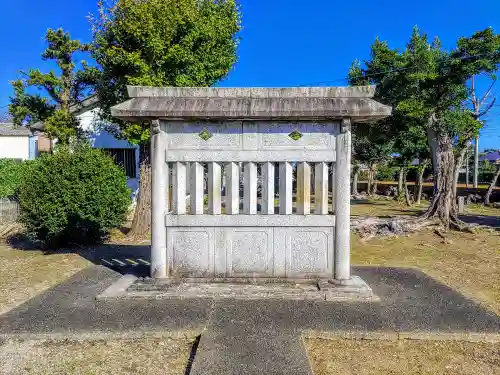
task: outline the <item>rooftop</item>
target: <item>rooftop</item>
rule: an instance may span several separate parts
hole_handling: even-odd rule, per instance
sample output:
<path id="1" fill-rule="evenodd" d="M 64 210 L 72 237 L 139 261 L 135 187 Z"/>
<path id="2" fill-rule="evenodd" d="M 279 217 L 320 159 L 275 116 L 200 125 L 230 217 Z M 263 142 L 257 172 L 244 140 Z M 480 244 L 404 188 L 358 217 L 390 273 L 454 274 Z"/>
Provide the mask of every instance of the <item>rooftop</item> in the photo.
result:
<path id="1" fill-rule="evenodd" d="M 164 118 L 168 120 L 185 119 L 258 119 L 291 120 L 329 120 L 350 117 L 355 122 L 362 122 L 375 120 L 387 117 L 391 114 L 391 107 L 379 103 L 372 99 L 375 92 L 375 86 L 347 87 L 308 87 L 286 88 L 234 88 L 146 87 L 128 86 L 128 94 L 131 99 L 113 107 L 112 112 L 113 116 L 127 121 Z"/>
<path id="2" fill-rule="evenodd" d="M 32 133 L 30 129 L 26 127 L 20 127 L 16 126 L 12 123 L 0 123 L 0 136 L 30 136 Z"/>

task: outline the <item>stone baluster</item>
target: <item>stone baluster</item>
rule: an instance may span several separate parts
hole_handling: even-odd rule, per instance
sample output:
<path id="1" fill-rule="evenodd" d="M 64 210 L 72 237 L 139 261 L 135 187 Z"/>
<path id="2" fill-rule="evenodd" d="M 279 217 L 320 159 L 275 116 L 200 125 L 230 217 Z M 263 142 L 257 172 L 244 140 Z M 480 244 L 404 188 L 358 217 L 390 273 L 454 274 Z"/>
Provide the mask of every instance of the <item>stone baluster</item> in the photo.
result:
<path id="1" fill-rule="evenodd" d="M 250 162 L 244 164 L 243 198 L 243 212 L 246 214 L 257 214 L 257 167 L 256 163 Z"/>
<path id="2" fill-rule="evenodd" d="M 334 215 L 336 212 L 336 202 L 337 198 L 336 191 L 337 186 L 336 177 L 336 172 L 337 168 L 336 167 L 336 163 L 332 163 L 332 170 L 331 174 L 332 184 L 332 211 Z"/>
<path id="3" fill-rule="evenodd" d="M 293 173 L 292 166 L 290 162 L 281 162 L 279 165 L 279 214 L 292 214 L 292 207 Z"/>
<path id="4" fill-rule="evenodd" d="M 204 213 L 204 169 L 202 164 L 198 162 L 195 162 L 191 164 L 190 195 L 190 213 L 194 215 L 200 215 Z"/>
<path id="5" fill-rule="evenodd" d="M 311 169 L 310 165 L 306 162 L 302 162 L 298 164 L 297 173 L 297 197 L 296 202 L 297 210 L 297 214 L 306 215 L 310 214 L 310 198 L 311 176 Z"/>
<path id="6" fill-rule="evenodd" d="M 315 164 L 315 213 L 319 215 L 324 215 L 328 214 L 328 166 L 326 162 L 321 162 Z"/>
<path id="7" fill-rule="evenodd" d="M 181 162 L 174 163 L 173 180 L 173 214 L 186 214 L 186 164 Z"/>
<path id="8" fill-rule="evenodd" d="M 215 162 L 211 162 L 208 166 L 208 213 L 213 215 L 217 215 L 221 214 L 221 185 L 222 181 L 221 170 L 221 165 Z"/>
<path id="9" fill-rule="evenodd" d="M 234 215 L 239 213 L 239 167 L 238 163 L 231 162 L 226 165 L 225 169 L 226 179 L 226 184 L 225 204 L 226 214 Z"/>
<path id="10" fill-rule="evenodd" d="M 274 198 L 275 194 L 275 170 L 274 163 L 267 162 L 262 165 L 262 198 L 261 213 L 264 214 L 270 215 L 274 214 L 275 210 Z"/>

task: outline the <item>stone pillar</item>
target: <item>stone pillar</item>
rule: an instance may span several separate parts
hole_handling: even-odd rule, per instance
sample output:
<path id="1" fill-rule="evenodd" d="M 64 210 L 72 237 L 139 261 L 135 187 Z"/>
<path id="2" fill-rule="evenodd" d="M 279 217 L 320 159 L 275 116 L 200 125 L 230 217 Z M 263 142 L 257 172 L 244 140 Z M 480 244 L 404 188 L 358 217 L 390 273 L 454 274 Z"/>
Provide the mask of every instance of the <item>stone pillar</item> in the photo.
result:
<path id="1" fill-rule="evenodd" d="M 152 278 L 160 278 L 168 276 L 167 257 L 167 235 L 165 223 L 165 216 L 168 209 L 168 166 L 165 153 L 166 149 L 166 134 L 161 131 L 159 119 L 152 122 L 151 133 L 151 160 L 152 166 L 151 170 L 152 186 L 151 196 L 152 202 L 151 208 L 152 212 L 151 235 L 151 266 L 150 273 Z"/>
<path id="2" fill-rule="evenodd" d="M 348 117 L 341 120 L 340 131 L 336 138 L 336 157 L 335 180 L 335 211 L 336 215 L 335 226 L 335 246 L 334 269 L 334 281 L 342 283 L 342 281 L 350 280 L 350 182 L 351 156 L 351 121 Z"/>

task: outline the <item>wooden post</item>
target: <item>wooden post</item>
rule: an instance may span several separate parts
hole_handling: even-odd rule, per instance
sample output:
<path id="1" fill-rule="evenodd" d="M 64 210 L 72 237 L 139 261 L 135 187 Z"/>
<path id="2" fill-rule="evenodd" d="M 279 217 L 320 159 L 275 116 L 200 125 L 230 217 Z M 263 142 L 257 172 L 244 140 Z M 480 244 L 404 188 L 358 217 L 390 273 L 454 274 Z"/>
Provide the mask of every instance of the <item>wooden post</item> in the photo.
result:
<path id="1" fill-rule="evenodd" d="M 461 215 L 462 214 L 465 212 L 465 197 L 461 196 L 462 197 L 458 197 L 458 211 Z"/>

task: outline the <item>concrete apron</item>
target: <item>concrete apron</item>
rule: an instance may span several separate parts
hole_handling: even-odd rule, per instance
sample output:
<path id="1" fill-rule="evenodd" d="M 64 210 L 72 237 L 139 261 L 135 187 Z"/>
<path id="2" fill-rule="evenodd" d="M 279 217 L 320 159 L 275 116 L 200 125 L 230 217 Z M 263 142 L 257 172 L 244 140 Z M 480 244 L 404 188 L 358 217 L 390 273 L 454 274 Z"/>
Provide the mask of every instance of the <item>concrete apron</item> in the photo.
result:
<path id="1" fill-rule="evenodd" d="M 123 276 L 95 298 L 99 300 L 134 299 L 196 299 L 205 298 L 218 300 L 227 298 L 244 300 L 267 299 L 286 299 L 293 300 L 377 302 L 380 298 L 375 295 L 369 285 L 358 276 L 352 276 L 348 283 L 342 285 L 334 284 L 325 280 L 302 280 L 295 282 L 288 280 L 275 280 L 271 282 L 243 280 L 239 282 L 234 282 L 208 280 L 204 282 L 196 282 L 190 279 L 190 282 L 176 283 L 166 280 L 146 278 L 139 278 L 130 274 Z"/>

